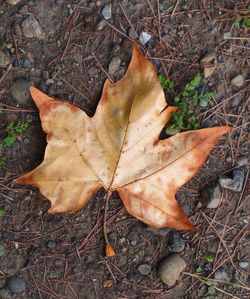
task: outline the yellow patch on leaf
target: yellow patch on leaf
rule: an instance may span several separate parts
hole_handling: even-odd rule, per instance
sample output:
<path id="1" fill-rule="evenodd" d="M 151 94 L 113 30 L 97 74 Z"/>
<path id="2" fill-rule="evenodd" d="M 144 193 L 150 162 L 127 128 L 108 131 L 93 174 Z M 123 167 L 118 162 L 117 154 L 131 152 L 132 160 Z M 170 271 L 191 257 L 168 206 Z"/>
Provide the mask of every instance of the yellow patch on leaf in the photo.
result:
<path id="1" fill-rule="evenodd" d="M 170 118 L 176 107 L 167 106 L 163 90 L 159 82 L 152 63 L 147 60 L 135 45 L 133 51 L 132 59 L 125 75 L 121 80 L 113 84 L 107 80 L 104 85 L 102 96 L 99 104 L 93 117 L 89 117 L 82 110 L 71 104 L 51 98 L 34 87 L 30 89 L 31 95 L 40 111 L 40 116 L 43 130 L 47 133 L 47 145 L 44 160 L 36 169 L 18 178 L 16 182 L 22 184 L 30 184 L 39 188 L 41 193 L 51 201 L 50 213 L 71 212 L 81 209 L 102 186 L 108 191 L 117 191 L 129 213 L 150 226 L 159 228 L 168 227 L 184 230 L 195 230 L 193 226 L 175 199 L 175 195 L 179 188 L 194 176 L 205 161 L 213 146 L 222 135 L 230 131 L 229 127 L 217 127 L 185 132 L 176 135 L 164 140 L 159 140 L 160 132 Z"/>

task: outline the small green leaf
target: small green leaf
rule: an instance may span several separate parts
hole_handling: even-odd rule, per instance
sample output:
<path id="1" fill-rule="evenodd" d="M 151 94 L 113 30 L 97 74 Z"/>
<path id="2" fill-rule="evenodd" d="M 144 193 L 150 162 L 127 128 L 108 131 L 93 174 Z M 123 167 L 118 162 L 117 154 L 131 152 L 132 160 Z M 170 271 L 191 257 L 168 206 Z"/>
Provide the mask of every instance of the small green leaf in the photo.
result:
<path id="1" fill-rule="evenodd" d="M 6 157 L 0 156 L 0 168 L 4 166 L 6 163 Z"/>
<path id="2" fill-rule="evenodd" d="M 13 134 L 9 133 L 7 137 L 6 136 L 3 142 L 3 147 L 9 147 L 14 144 L 16 140 L 16 136 Z"/>
<path id="3" fill-rule="evenodd" d="M 0 217 L 4 217 L 6 214 L 5 210 L 4 209 L 0 209 Z"/>
<path id="4" fill-rule="evenodd" d="M 214 287 L 210 286 L 209 288 L 208 286 L 208 294 L 211 295 L 215 295 L 216 293 L 216 289 Z"/>
<path id="5" fill-rule="evenodd" d="M 240 28 L 241 24 L 241 18 L 237 18 L 234 23 L 233 26 L 238 29 Z"/>
<path id="6" fill-rule="evenodd" d="M 246 19 L 244 19 L 242 23 L 242 27 L 247 28 L 249 28 L 250 26 L 250 20 Z"/>
<path id="7" fill-rule="evenodd" d="M 0 257 L 2 257 L 4 255 L 5 251 L 4 247 L 0 242 Z"/>
<path id="8" fill-rule="evenodd" d="M 200 266 L 198 267 L 197 267 L 195 271 L 198 273 L 202 273 L 203 271 L 203 270 Z"/>
<path id="9" fill-rule="evenodd" d="M 167 92 L 171 92 L 173 91 L 174 83 L 167 78 L 163 77 L 165 76 L 159 75 L 158 78 L 163 89 L 166 89 Z"/>
<path id="10" fill-rule="evenodd" d="M 209 254 L 205 254 L 202 256 L 203 260 L 204 260 L 209 263 L 212 263 L 214 261 L 214 257 L 213 254 L 207 253 Z"/>

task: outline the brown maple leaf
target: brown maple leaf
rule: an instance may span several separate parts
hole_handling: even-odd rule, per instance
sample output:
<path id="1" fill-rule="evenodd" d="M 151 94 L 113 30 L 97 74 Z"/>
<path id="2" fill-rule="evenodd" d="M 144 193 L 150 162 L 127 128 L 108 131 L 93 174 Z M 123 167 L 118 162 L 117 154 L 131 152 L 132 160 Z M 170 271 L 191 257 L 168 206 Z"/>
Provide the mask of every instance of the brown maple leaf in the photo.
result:
<path id="1" fill-rule="evenodd" d="M 44 160 L 36 169 L 18 178 L 15 182 L 23 184 L 30 184 L 39 188 L 42 194 L 51 201 L 50 213 L 77 211 L 85 205 L 100 187 L 104 187 L 108 192 L 117 191 L 129 213 L 150 226 L 159 228 L 166 227 L 187 230 L 195 229 L 174 198 L 178 189 L 195 175 L 204 162 L 219 137 L 231 129 L 227 127 L 217 127 L 181 133 L 164 140 L 159 140 L 159 133 L 170 118 L 176 107 L 167 106 L 164 94 L 153 66 L 143 55 L 135 44 L 131 62 L 125 75 L 121 80 L 113 84 L 108 79 L 105 83 L 101 99 L 94 116 L 90 117 L 80 109 L 68 103 L 51 98 L 34 87 L 30 87 L 31 94 L 39 110 L 43 129 L 47 134 L 47 145 Z"/>

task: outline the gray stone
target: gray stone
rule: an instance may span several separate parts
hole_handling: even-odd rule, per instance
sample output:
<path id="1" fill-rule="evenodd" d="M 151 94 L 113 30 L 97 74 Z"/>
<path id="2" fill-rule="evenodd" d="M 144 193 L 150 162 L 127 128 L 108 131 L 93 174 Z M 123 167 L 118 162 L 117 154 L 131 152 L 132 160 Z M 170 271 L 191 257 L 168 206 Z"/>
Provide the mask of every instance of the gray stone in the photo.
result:
<path id="1" fill-rule="evenodd" d="M 138 268 L 139 273 L 143 275 L 147 275 L 149 274 L 151 270 L 151 266 L 147 264 L 141 264 Z"/>
<path id="2" fill-rule="evenodd" d="M 26 288 L 26 284 L 23 278 L 13 276 L 8 279 L 7 285 L 9 289 L 11 292 L 12 293 L 22 293 Z"/>
<path id="3" fill-rule="evenodd" d="M 238 158 L 236 159 L 236 163 L 240 166 L 247 165 L 249 162 L 248 157 L 244 155 L 242 155 L 238 156 Z"/>
<path id="4" fill-rule="evenodd" d="M 141 31 L 139 38 L 140 42 L 144 45 L 146 45 L 148 41 L 152 38 L 152 35 L 148 33 L 143 31 L 142 33 Z"/>
<path id="5" fill-rule="evenodd" d="M 243 76 L 239 74 L 240 75 L 238 75 L 231 80 L 231 84 L 237 87 L 242 87 L 244 84 L 244 78 Z"/>
<path id="6" fill-rule="evenodd" d="M 203 122 L 203 126 L 206 127 L 213 127 L 219 124 L 219 122 L 216 116 L 214 114 L 212 117 L 207 119 Z"/>
<path id="7" fill-rule="evenodd" d="M 243 269 L 247 269 L 249 265 L 250 264 L 246 261 L 240 261 L 239 263 L 239 267 Z"/>
<path id="8" fill-rule="evenodd" d="M 50 240 L 47 244 L 47 247 L 51 249 L 54 249 L 56 246 L 56 242 L 54 240 Z"/>
<path id="9" fill-rule="evenodd" d="M 43 79 L 47 79 L 45 80 L 49 79 L 49 71 L 42 71 L 42 75 Z"/>
<path id="10" fill-rule="evenodd" d="M 62 267 L 64 264 L 64 260 L 60 259 L 56 259 L 54 262 L 54 265 L 57 267 Z"/>
<path id="11" fill-rule="evenodd" d="M 214 276 L 214 279 L 219 280 L 230 281 L 230 279 L 224 268 L 220 267 L 222 268 L 220 268 L 215 272 L 213 276 Z"/>
<path id="12" fill-rule="evenodd" d="M 185 269 L 186 265 L 186 264 L 185 260 L 179 255 L 177 254 L 173 254 L 163 260 L 160 265 L 158 271 L 158 275 L 159 277 L 162 281 L 164 283 L 169 287 L 170 287 L 174 286 L 176 282 L 180 277 L 181 272 Z"/>
<path id="13" fill-rule="evenodd" d="M 239 106 L 240 106 L 240 105 L 243 100 L 243 96 L 241 95 L 237 95 L 239 96 L 234 96 L 232 100 L 231 100 L 229 104 L 229 108 L 235 108 Z"/>
<path id="14" fill-rule="evenodd" d="M 97 31 L 99 31 L 103 30 L 106 25 L 106 22 L 103 20 L 102 20 L 98 23 L 97 27 Z"/>
<path id="15" fill-rule="evenodd" d="M 26 5 L 22 6 L 19 10 L 19 13 L 23 14 L 27 14 L 29 12 L 29 8 L 28 5 Z"/>
<path id="16" fill-rule="evenodd" d="M 9 291 L 10 290 L 4 289 L 0 289 L 0 299 L 12 299 L 12 297 Z"/>
<path id="17" fill-rule="evenodd" d="M 9 56 L 4 53 L 4 52 L 0 50 L 0 67 L 7 67 L 11 62 L 11 60 Z"/>
<path id="18" fill-rule="evenodd" d="M 15 5 L 21 2 L 23 0 L 7 0 L 5 1 L 11 5 Z"/>
<path id="19" fill-rule="evenodd" d="M 4 255 L 5 251 L 4 247 L 0 242 L 0 258 Z"/>
<path id="20" fill-rule="evenodd" d="M 27 58 L 24 58 L 21 63 L 23 68 L 27 69 L 31 69 L 33 65 L 31 61 Z"/>
<path id="21" fill-rule="evenodd" d="M 109 72 L 112 76 L 113 75 L 117 72 L 119 68 L 121 63 L 121 59 L 119 57 L 115 56 L 116 57 L 113 57 L 109 65 Z"/>
<path id="22" fill-rule="evenodd" d="M 12 95 L 15 100 L 20 104 L 25 104 L 30 98 L 30 96 L 29 87 L 32 86 L 32 82 L 28 80 L 21 78 L 15 80 L 12 86 Z"/>
<path id="23" fill-rule="evenodd" d="M 204 77 L 207 78 L 212 75 L 215 70 L 217 66 L 217 58 L 215 53 L 207 53 L 203 59 L 202 57 L 201 63 L 200 61 L 201 66 L 204 70 Z"/>
<path id="24" fill-rule="evenodd" d="M 179 253 L 183 251 L 185 247 L 185 243 L 181 236 L 178 232 L 173 232 L 175 233 L 172 233 L 170 241 L 169 250 L 171 252 L 175 253 Z"/>
<path id="25" fill-rule="evenodd" d="M 137 241 L 136 240 L 132 240 L 131 243 L 132 246 L 136 246 L 137 245 Z"/>
<path id="26" fill-rule="evenodd" d="M 31 14 L 28 18 L 23 21 L 21 25 L 22 25 L 22 30 L 25 37 L 30 38 L 35 38 L 40 39 L 44 38 L 44 35 L 41 27 L 37 19 L 32 15 Z"/>
<path id="27" fill-rule="evenodd" d="M 102 10 L 101 13 L 105 20 L 107 20 L 111 19 L 112 15 L 112 8 L 110 3 L 109 3 L 105 5 Z"/>
<path id="28" fill-rule="evenodd" d="M 134 40 L 138 38 L 138 34 L 137 33 L 134 29 L 130 27 L 128 33 L 129 37 L 133 39 Z"/>
<path id="29" fill-rule="evenodd" d="M 232 173 L 232 178 L 225 176 L 221 176 L 219 179 L 219 183 L 221 187 L 229 190 L 237 192 L 241 192 L 243 187 L 244 179 L 244 175 L 243 171 L 239 170 L 234 170 Z"/>
<path id="30" fill-rule="evenodd" d="M 202 202 L 206 208 L 210 209 L 214 209 L 217 208 L 220 202 L 221 198 L 221 192 L 218 184 L 217 184 L 213 186 L 210 186 L 202 190 L 201 194 L 201 198 Z"/>
<path id="31" fill-rule="evenodd" d="M 20 25 L 21 24 L 14 24 L 13 29 L 16 35 L 21 36 L 22 34 L 22 29 Z"/>
<path id="32" fill-rule="evenodd" d="M 225 32 L 223 35 L 223 39 L 227 39 L 231 37 L 231 32 L 229 31 L 230 32 Z"/>

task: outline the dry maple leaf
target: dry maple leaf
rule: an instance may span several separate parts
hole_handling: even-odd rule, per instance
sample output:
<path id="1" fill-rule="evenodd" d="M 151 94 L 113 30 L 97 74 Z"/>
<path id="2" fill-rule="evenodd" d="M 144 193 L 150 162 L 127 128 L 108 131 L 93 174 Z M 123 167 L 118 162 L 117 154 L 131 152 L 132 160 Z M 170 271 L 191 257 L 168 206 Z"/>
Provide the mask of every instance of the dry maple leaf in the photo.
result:
<path id="1" fill-rule="evenodd" d="M 121 80 L 113 84 L 108 79 L 105 83 L 101 99 L 94 116 L 90 117 L 80 109 L 68 103 L 51 98 L 34 87 L 30 87 L 31 94 L 39 110 L 43 129 L 47 134 L 47 145 L 44 160 L 36 169 L 18 178 L 15 182 L 23 184 L 30 184 L 39 188 L 42 194 L 51 201 L 50 213 L 77 211 L 85 205 L 100 187 L 104 187 L 108 192 L 117 191 L 129 213 L 150 226 L 159 228 L 166 227 L 187 230 L 195 229 L 174 198 L 178 189 L 195 175 L 204 162 L 219 137 L 231 129 L 227 127 L 217 127 L 181 133 L 164 140 L 159 140 L 159 133 L 177 108 L 166 105 L 165 96 L 153 66 L 143 55 L 135 44 L 131 62 L 125 75 Z"/>

